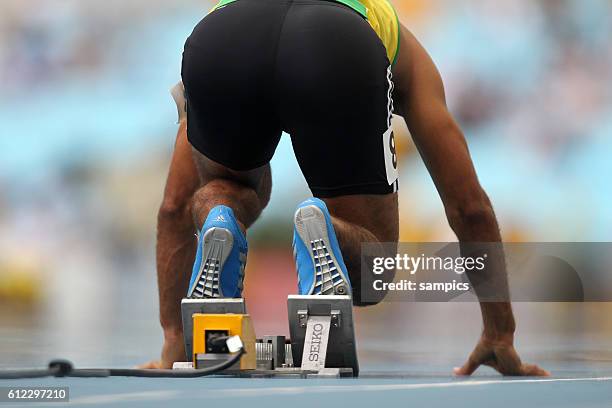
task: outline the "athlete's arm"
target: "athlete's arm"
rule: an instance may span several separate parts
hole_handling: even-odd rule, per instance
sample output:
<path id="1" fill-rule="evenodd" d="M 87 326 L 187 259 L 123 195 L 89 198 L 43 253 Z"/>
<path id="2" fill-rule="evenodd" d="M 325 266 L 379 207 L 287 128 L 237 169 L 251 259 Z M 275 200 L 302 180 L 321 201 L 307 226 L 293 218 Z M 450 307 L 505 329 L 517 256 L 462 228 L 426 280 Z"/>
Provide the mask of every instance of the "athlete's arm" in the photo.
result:
<path id="1" fill-rule="evenodd" d="M 162 202 L 158 213 L 157 232 L 156 259 L 159 296 L 160 323 L 163 329 L 164 341 L 160 360 L 155 360 L 141 366 L 141 368 L 171 368 L 174 362 L 185 360 L 180 304 L 187 291 L 187 287 L 196 249 L 195 228 L 191 215 L 191 198 L 201 184 L 192 158 L 192 149 L 187 138 L 187 123 L 182 83 L 178 83 L 171 91 L 178 108 L 178 127 L 175 145 Z"/>
<path id="2" fill-rule="evenodd" d="M 446 103 L 444 87 L 440 74 L 428 53 L 416 39 L 405 27 L 401 27 L 401 40 L 398 60 L 393 70 L 395 86 L 394 96 L 396 112 L 404 118 L 420 153 L 443 201 L 449 224 L 461 242 L 502 242 L 496 217 L 489 199 L 479 183 L 463 133 L 449 112 Z M 546 375 L 545 371 L 536 366 L 522 364 L 513 346 L 515 322 L 510 302 L 485 302 L 476 289 L 479 296 L 484 327 L 480 342 L 465 365 L 455 372 L 460 375 L 470 375 L 482 364 L 489 365 L 506 375 Z M 507 287 L 506 269 L 502 260 L 492 272 L 500 287 Z M 475 287 L 475 278 L 468 275 Z"/>

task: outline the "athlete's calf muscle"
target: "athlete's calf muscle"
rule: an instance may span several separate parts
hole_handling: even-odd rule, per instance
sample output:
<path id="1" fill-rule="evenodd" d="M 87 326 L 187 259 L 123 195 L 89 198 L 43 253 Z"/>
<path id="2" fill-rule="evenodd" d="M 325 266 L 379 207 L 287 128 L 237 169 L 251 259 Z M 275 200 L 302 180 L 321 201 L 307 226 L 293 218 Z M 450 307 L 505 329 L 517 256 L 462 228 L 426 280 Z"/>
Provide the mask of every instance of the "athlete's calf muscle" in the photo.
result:
<path id="1" fill-rule="evenodd" d="M 374 244 L 384 242 L 397 242 L 399 233 L 398 193 L 383 195 L 362 195 L 346 196 L 324 199 L 332 215 L 334 225 L 353 287 L 353 303 L 357 306 L 371 306 L 381 302 L 387 293 L 380 291 L 369 291 L 374 281 L 367 280 L 372 275 L 368 274 L 364 277 L 361 272 L 361 258 L 362 244 L 367 243 Z"/>

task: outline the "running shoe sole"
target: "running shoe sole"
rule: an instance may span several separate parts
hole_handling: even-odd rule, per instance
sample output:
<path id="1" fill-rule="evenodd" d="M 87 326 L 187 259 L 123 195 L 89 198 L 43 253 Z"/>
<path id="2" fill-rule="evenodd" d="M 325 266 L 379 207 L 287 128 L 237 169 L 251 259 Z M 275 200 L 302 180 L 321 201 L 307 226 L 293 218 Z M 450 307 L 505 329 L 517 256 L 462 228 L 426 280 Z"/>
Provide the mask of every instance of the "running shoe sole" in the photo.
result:
<path id="1" fill-rule="evenodd" d="M 340 268 L 339 263 L 331 248 L 330 241 L 325 216 L 321 209 L 314 205 L 299 208 L 296 212 L 294 220 L 297 233 L 307 248 L 315 269 L 315 278 L 309 294 L 324 295 L 346 295 L 350 293 L 348 280 Z"/>
<path id="2" fill-rule="evenodd" d="M 232 250 L 234 243 L 234 237 L 229 229 L 213 227 L 206 231 L 201 241 L 202 249 L 202 263 L 197 278 L 189 295 L 190 298 L 218 298 L 223 296 L 220 286 L 220 274 L 227 259 Z"/>

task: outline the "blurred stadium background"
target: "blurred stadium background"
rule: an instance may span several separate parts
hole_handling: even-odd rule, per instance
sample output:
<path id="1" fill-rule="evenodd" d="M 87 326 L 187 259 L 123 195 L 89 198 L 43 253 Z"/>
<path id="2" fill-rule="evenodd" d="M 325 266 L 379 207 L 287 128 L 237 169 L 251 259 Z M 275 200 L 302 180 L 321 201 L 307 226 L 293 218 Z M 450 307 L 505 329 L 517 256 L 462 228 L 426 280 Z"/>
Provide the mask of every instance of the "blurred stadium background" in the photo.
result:
<path id="1" fill-rule="evenodd" d="M 135 364 L 157 356 L 162 337 L 158 328 L 154 256 L 155 222 L 176 131 L 176 110 L 168 90 L 179 79 L 182 43 L 213 2 L 201 0 L 2 0 L 0 10 L 0 366 L 39 364 L 56 355 L 73 358 L 80 364 Z M 491 196 L 507 241 L 610 241 L 612 232 L 612 159 L 612 3 L 608 0 L 395 0 L 400 18 L 428 48 L 444 76 L 450 106 L 467 136 L 482 183 Z M 360 345 L 366 366 L 420 361 L 445 367 L 467 352 L 480 331 L 477 305 L 428 304 L 392 304 L 357 312 Z M 259 335 L 286 330 L 284 299 L 296 286 L 290 246 L 292 208 L 309 194 L 285 136 L 273 161 L 274 187 L 272 203 L 250 236 L 252 248 L 247 275 L 248 300 Z M 519 318 L 519 346 L 541 360 L 575 351 L 577 360 L 595 363 L 611 348 L 612 316 L 608 305 L 538 305 L 516 305 Z M 401 227 L 403 241 L 454 241 L 435 189 L 403 126 L 397 123 L 401 160 Z"/>

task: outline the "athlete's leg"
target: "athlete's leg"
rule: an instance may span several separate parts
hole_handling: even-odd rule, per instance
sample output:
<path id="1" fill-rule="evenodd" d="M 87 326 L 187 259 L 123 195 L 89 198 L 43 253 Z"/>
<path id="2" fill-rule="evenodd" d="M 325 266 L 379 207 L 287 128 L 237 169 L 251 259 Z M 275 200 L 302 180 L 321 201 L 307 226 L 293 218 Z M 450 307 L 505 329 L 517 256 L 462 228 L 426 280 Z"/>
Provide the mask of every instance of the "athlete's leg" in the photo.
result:
<path id="1" fill-rule="evenodd" d="M 332 221 L 342 252 L 343 257 L 352 283 L 354 304 L 360 306 L 370 305 L 380 302 L 384 296 L 384 292 L 377 295 L 372 291 L 368 291 L 367 301 L 362 298 L 364 288 L 372 288 L 372 280 L 365 281 L 361 278 L 374 277 L 371 273 L 362 276 L 361 267 L 361 249 L 363 243 L 375 244 L 380 243 L 396 243 L 399 238 L 399 221 L 397 192 L 385 195 L 361 195 L 343 196 L 324 199 L 332 217 Z"/>
<path id="2" fill-rule="evenodd" d="M 294 219 L 295 224 L 293 245 L 298 273 L 298 290 L 301 295 L 340 295 L 351 294 L 355 305 L 364 306 L 376 304 L 383 300 L 386 292 L 374 290 L 374 280 L 390 281 L 393 275 L 377 276 L 362 271 L 362 262 L 368 260 L 363 256 L 372 257 L 394 256 L 398 236 L 398 213 L 396 192 L 385 195 L 358 195 L 327 197 L 322 201 L 316 198 L 307 200 L 298 205 Z M 362 244 L 368 244 L 367 253 L 362 255 Z"/>
<path id="3" fill-rule="evenodd" d="M 327 2 L 318 2 L 316 7 L 309 3 L 296 2 L 288 14 L 279 51 L 278 77 L 281 85 L 281 118 L 291 136 L 296 157 L 314 196 L 324 200 L 327 209 L 317 200 L 307 201 L 299 206 L 295 216 L 296 234 L 296 256 L 300 278 L 300 293 L 342 293 L 347 273 L 351 283 L 354 303 L 358 305 L 378 303 L 384 295 L 362 297 L 362 290 L 372 286 L 361 280 L 361 243 L 398 242 L 397 165 L 391 122 L 393 106 L 391 68 L 384 46 L 366 21 L 351 9 Z M 314 269 L 314 279 L 308 276 L 310 269 Z"/>
<path id="4" fill-rule="evenodd" d="M 187 296 L 194 298 L 214 298 L 218 297 L 233 298 L 241 297 L 248 250 L 246 231 L 257 219 L 269 201 L 271 188 L 271 174 L 269 164 L 251 170 L 237 171 L 213 161 L 194 149 L 193 156 L 203 186 L 195 193 L 192 205 L 193 218 L 198 232 L 198 245 Z"/>
<path id="5" fill-rule="evenodd" d="M 274 61 L 278 33 L 283 26 L 280 18 L 286 6 L 272 2 L 253 2 L 237 2 L 212 12 L 197 25 L 185 45 L 182 68 L 182 77 L 187 97 L 188 138 L 194 149 L 193 156 L 203 187 L 195 194 L 192 211 L 197 227 L 201 228 L 212 208 L 223 204 L 232 209 L 242 229 L 248 228 L 257 218 L 269 200 L 271 185 L 269 164 L 283 131 L 274 109 L 276 105 L 271 69 Z M 244 20 L 249 19 L 249 28 L 245 29 Z"/>
<path id="6" fill-rule="evenodd" d="M 188 291 L 188 297 L 240 297 L 248 249 L 245 232 L 257 219 L 270 198 L 271 178 L 269 164 L 282 133 L 282 127 L 275 110 L 277 101 L 272 72 L 278 35 L 281 30 L 286 4 L 277 2 L 244 1 L 236 2 L 212 12 L 198 24 L 186 43 L 183 55 L 182 76 L 187 101 L 188 139 L 194 149 L 193 157 L 203 186 L 195 194 L 192 207 L 193 219 L 198 230 L 199 242 Z M 244 20 L 250 21 L 245 29 Z"/>
<path id="7" fill-rule="evenodd" d="M 195 193 L 192 204 L 193 221 L 198 228 L 202 226 L 212 208 L 223 205 L 232 209 L 243 233 L 247 230 L 257 219 L 270 200 L 271 188 L 271 172 L 269 164 L 250 171 L 234 171 L 207 158 L 197 151 L 193 149 L 193 155 L 201 182 L 202 187 Z"/>

